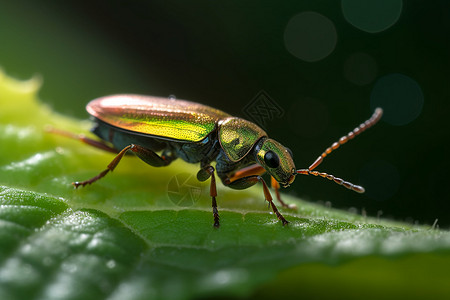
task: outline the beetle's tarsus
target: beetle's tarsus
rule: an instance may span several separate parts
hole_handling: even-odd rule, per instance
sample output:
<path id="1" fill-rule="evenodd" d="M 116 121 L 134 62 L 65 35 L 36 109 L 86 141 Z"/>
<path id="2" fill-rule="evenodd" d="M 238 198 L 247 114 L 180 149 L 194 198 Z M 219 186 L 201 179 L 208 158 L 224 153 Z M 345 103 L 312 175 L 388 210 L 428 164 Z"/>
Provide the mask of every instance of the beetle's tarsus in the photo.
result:
<path id="1" fill-rule="evenodd" d="M 88 181 L 78 182 L 73 182 L 72 185 L 76 188 L 74 189 L 78 189 L 80 186 L 83 187 L 87 185 L 92 183 L 91 180 L 86 180 Z"/>
<path id="2" fill-rule="evenodd" d="M 271 186 L 274 190 L 278 201 L 284 209 L 285 208 L 290 209 L 297 210 L 297 205 L 293 204 L 288 204 L 284 202 L 281 198 L 280 191 L 279 193 L 280 185 L 272 175 L 271 180 Z"/>
<path id="3" fill-rule="evenodd" d="M 112 169 L 108 169 L 110 168 L 106 169 L 96 176 L 90 179 L 80 182 L 77 181 L 72 183 L 72 184 L 76 189 L 80 186 L 84 187 L 85 186 L 89 184 L 89 185 L 105 176 L 108 172 L 112 171 Z"/>
<path id="4" fill-rule="evenodd" d="M 272 208 L 274 212 L 277 216 L 278 219 L 282 221 L 283 226 L 289 224 L 289 220 L 288 222 L 278 210 L 275 206 L 276 205 L 272 202 L 271 201 Z"/>
<path id="5" fill-rule="evenodd" d="M 220 220 L 219 214 L 218 213 L 216 197 L 214 196 L 212 196 L 212 206 L 214 221 L 214 226 L 215 228 L 219 228 L 220 224 L 219 220 Z"/>
<path id="6" fill-rule="evenodd" d="M 274 202 L 267 185 L 264 180 L 260 175 L 251 175 L 245 177 L 239 178 L 235 180 L 231 180 L 228 178 L 226 178 L 222 181 L 229 187 L 237 189 L 244 189 L 254 185 L 258 182 L 258 181 L 262 183 L 263 187 L 264 197 L 268 204 L 268 208 L 272 208 L 273 211 L 276 215 L 278 219 L 282 221 L 284 225 L 288 223 L 281 214 L 278 210 Z M 290 207 L 282 201 L 279 202 L 285 207 Z M 244 173 L 248 174 L 249 172 Z"/>
<path id="7" fill-rule="evenodd" d="M 282 215 L 277 208 L 274 202 L 273 201 L 272 197 L 268 188 L 267 185 L 264 180 L 261 176 L 257 176 L 257 180 L 259 180 L 263 185 L 263 190 L 265 198 L 269 203 L 269 204 L 272 208 L 273 211 L 276 215 L 278 219 L 282 221 L 283 225 L 285 225 L 289 223 Z"/>

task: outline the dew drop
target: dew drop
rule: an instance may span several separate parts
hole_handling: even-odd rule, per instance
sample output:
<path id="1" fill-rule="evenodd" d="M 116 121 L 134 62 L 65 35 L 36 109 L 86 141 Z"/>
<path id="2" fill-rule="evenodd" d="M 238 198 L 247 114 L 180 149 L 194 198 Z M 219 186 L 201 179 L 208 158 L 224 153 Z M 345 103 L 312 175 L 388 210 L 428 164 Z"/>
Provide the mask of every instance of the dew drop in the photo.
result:
<path id="1" fill-rule="evenodd" d="M 111 260 L 113 259 L 109 260 L 106 264 L 106 266 L 110 269 L 112 269 L 116 267 L 116 263 L 115 260 Z"/>

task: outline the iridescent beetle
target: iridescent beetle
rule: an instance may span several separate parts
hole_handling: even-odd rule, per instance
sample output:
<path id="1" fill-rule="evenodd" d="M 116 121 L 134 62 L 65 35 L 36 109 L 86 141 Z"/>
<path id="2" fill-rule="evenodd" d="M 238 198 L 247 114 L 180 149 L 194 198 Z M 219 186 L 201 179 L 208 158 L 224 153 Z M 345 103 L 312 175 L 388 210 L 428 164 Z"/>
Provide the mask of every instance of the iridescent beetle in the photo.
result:
<path id="1" fill-rule="evenodd" d="M 320 176 L 359 193 L 364 193 L 364 188 L 323 172 L 314 171 L 327 155 L 349 140 L 375 124 L 382 117 L 382 108 L 377 108 L 372 117 L 341 138 L 321 154 L 308 169 L 296 170 L 290 150 L 267 136 L 266 132 L 255 124 L 244 119 L 233 117 L 226 113 L 208 106 L 188 101 L 137 95 L 113 95 L 92 100 L 86 107 L 88 113 L 94 117 L 95 125 L 92 131 L 102 140 L 98 141 L 79 135 L 73 135 L 55 130 L 53 131 L 76 138 L 88 144 L 118 154 L 106 169 L 93 178 L 80 182 L 72 183 L 76 188 L 90 184 L 105 176 L 108 172 L 113 171 L 125 154 L 130 150 L 147 164 L 156 167 L 167 166 L 178 157 L 189 163 L 200 163 L 200 169 L 197 174 L 198 181 L 204 181 L 210 178 L 210 193 L 215 227 L 219 227 L 219 216 L 216 199 L 217 197 L 215 171 L 224 185 L 234 189 L 245 189 L 261 181 L 265 198 L 283 225 L 288 224 L 273 202 L 268 187 L 261 175 L 268 171 L 271 177 L 271 185 L 275 190 L 278 200 L 283 207 L 289 207 L 281 199 L 278 190 L 280 186 L 287 187 L 293 182 L 297 174 Z M 216 160 L 216 169 L 210 164 Z"/>

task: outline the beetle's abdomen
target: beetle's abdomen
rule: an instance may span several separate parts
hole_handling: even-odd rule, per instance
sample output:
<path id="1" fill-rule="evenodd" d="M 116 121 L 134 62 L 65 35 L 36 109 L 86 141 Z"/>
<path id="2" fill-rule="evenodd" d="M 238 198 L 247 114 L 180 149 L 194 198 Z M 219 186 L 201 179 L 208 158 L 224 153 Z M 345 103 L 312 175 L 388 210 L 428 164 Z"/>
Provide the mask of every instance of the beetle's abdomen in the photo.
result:
<path id="1" fill-rule="evenodd" d="M 134 132 L 160 137 L 166 139 L 178 141 L 199 142 L 208 136 L 216 127 L 218 121 L 230 115 L 211 107 L 188 101 L 147 96 L 133 95 L 115 95 L 99 98 L 94 100 L 89 103 L 86 108 L 91 115 L 106 123 L 119 128 Z"/>
<path id="2" fill-rule="evenodd" d="M 137 144 L 141 146 L 156 152 L 166 149 L 168 142 L 163 140 L 152 137 L 123 130 L 98 120 L 96 120 L 96 124 L 91 131 L 100 138 L 105 141 L 110 143 L 119 151 L 128 146 L 132 144 Z"/>

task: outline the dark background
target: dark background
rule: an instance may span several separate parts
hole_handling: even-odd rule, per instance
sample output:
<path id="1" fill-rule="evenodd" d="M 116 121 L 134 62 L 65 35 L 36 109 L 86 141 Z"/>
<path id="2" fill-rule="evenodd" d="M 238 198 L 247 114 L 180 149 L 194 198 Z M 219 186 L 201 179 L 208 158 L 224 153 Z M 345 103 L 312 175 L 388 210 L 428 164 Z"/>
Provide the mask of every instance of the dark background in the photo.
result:
<path id="1" fill-rule="evenodd" d="M 8 75 L 27 80 L 38 73 L 44 81 L 39 97 L 61 113 L 81 118 L 88 118 L 83 106 L 92 98 L 115 93 L 139 93 L 166 97 L 170 95 L 211 105 L 237 116 L 246 117 L 244 108 L 255 103 L 255 97 L 263 90 L 282 111 L 281 115 L 264 119 L 264 127 L 272 138 L 291 148 L 298 168 L 306 168 L 325 148 L 371 115 L 375 106 L 383 106 L 386 114 L 380 124 L 333 154 L 318 168 L 366 187 L 366 194 L 359 195 L 318 178 L 298 177 L 294 185 L 284 191 L 312 201 L 360 212 L 411 222 L 432 224 L 437 218 L 440 228 L 450 226 L 449 200 L 450 164 L 448 153 L 450 103 L 450 1 L 351 1 L 195 1 L 54 1 L 0 1 L 0 65 Z"/>

